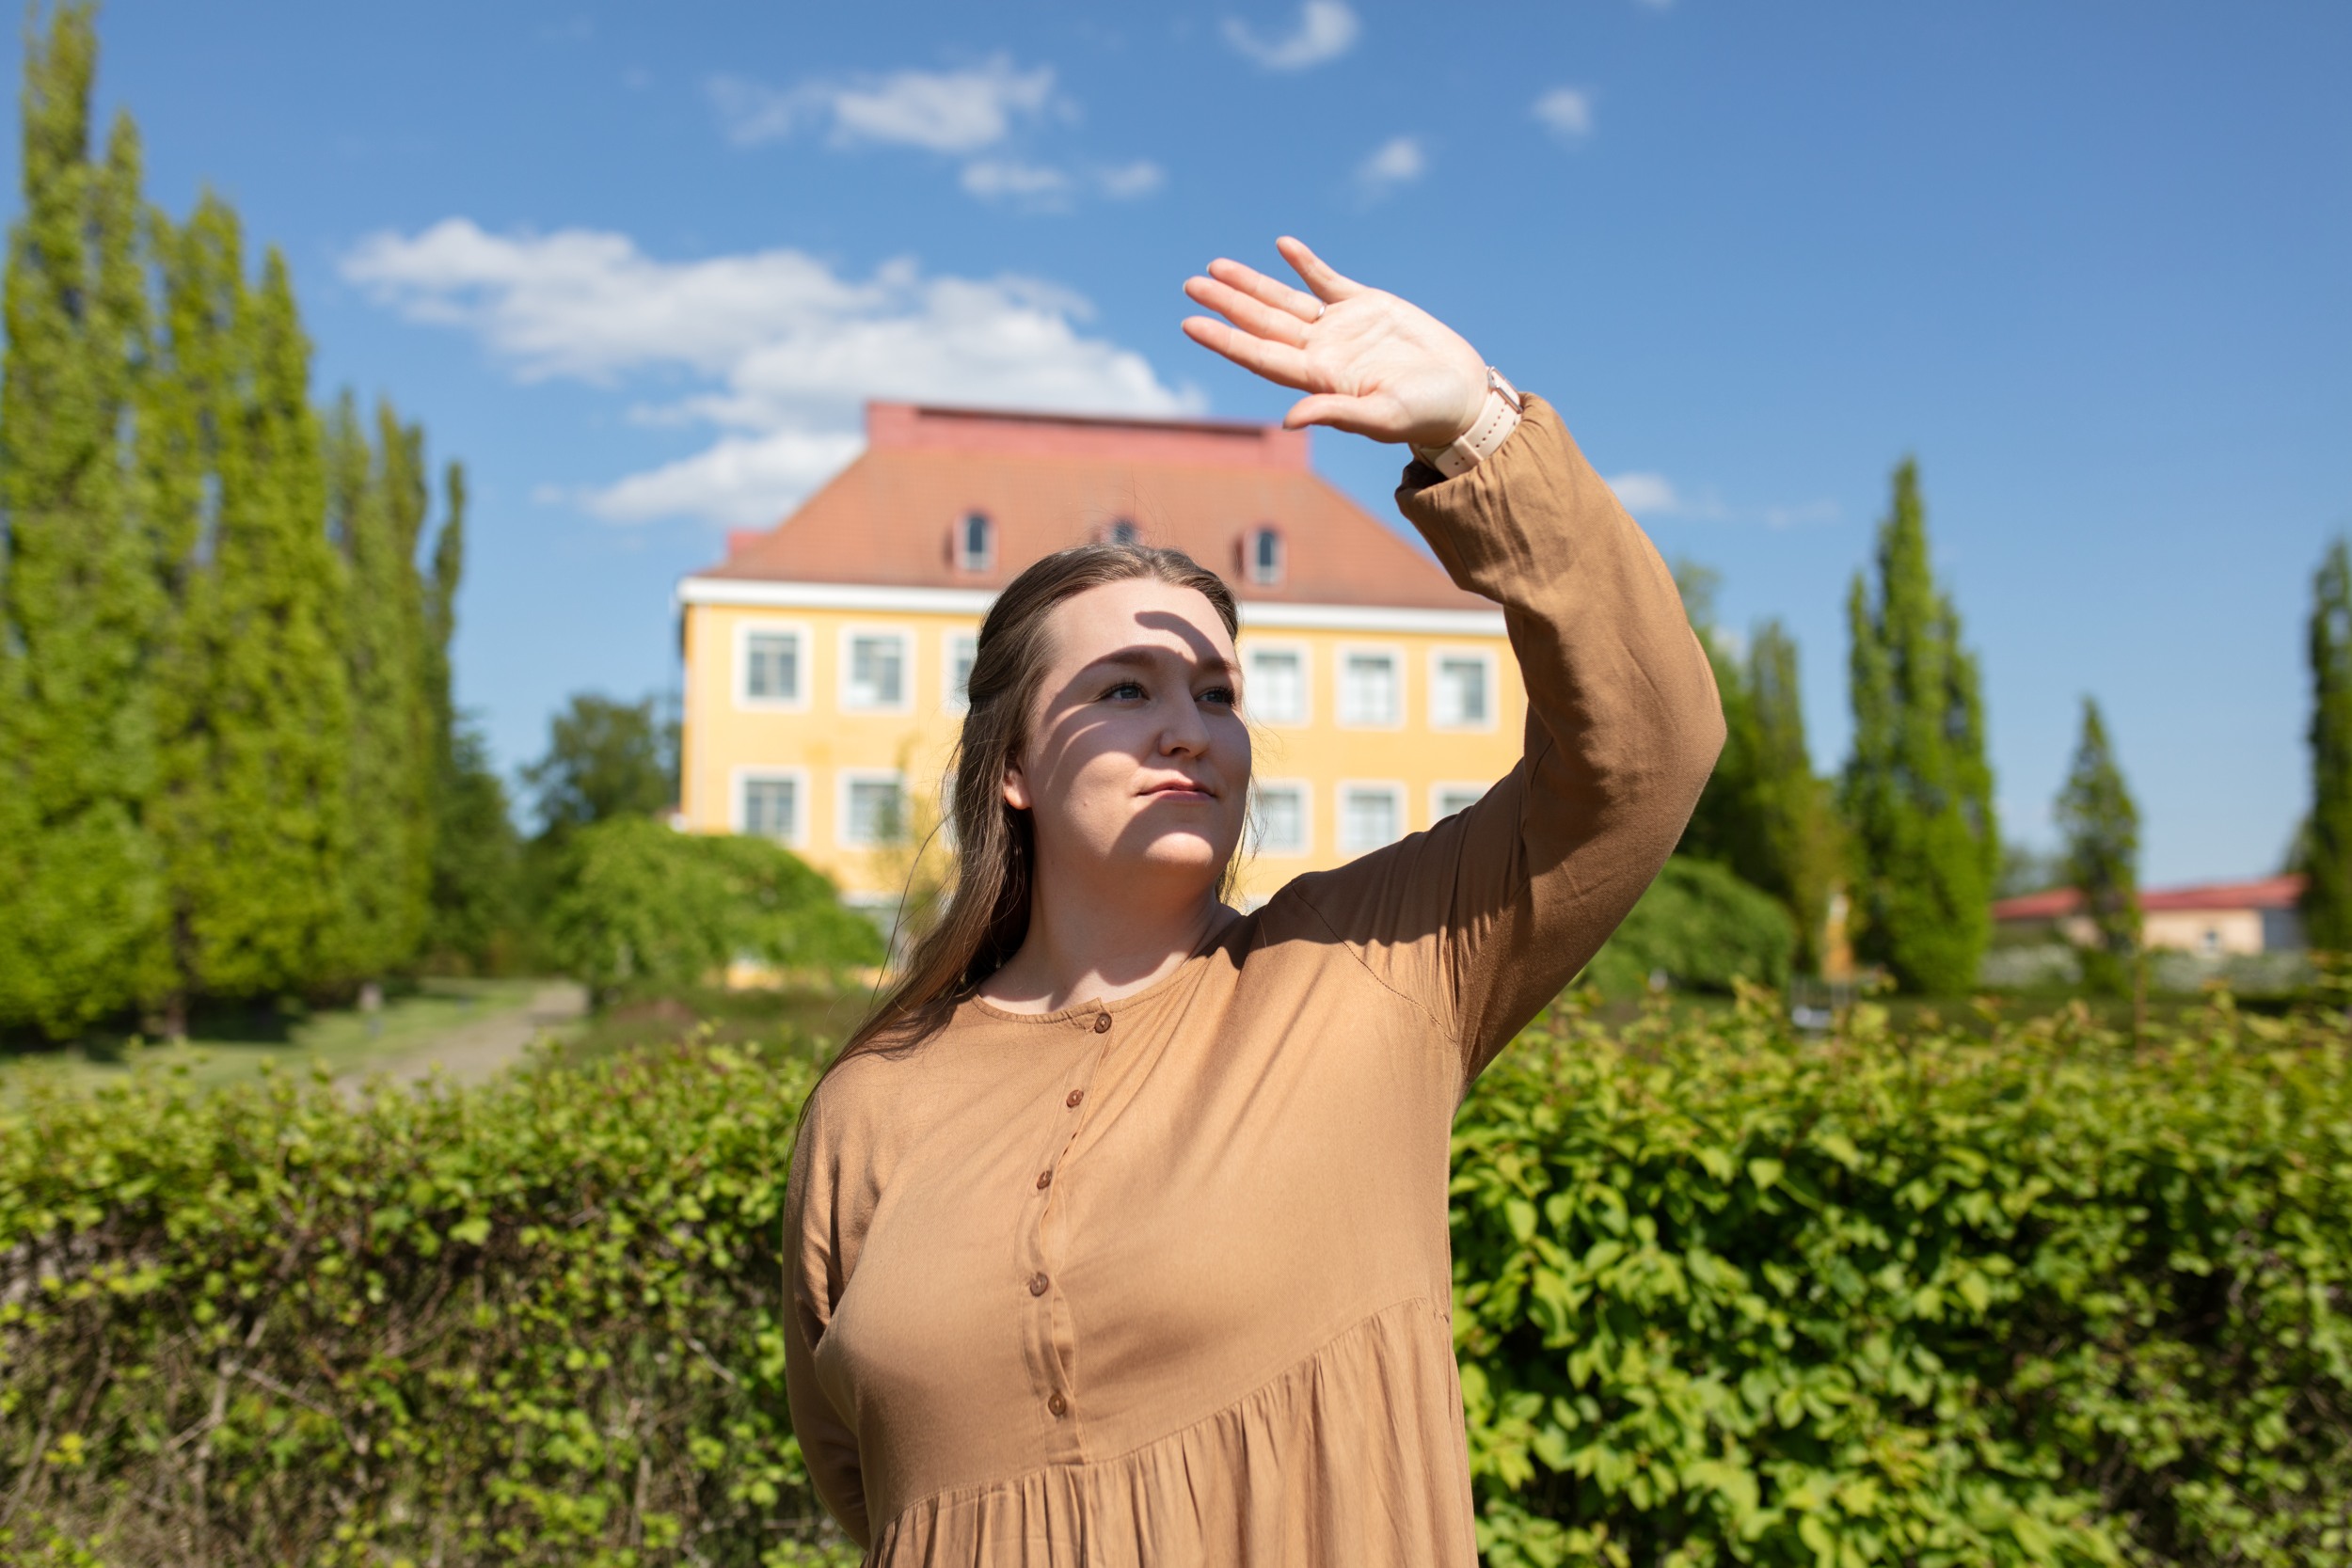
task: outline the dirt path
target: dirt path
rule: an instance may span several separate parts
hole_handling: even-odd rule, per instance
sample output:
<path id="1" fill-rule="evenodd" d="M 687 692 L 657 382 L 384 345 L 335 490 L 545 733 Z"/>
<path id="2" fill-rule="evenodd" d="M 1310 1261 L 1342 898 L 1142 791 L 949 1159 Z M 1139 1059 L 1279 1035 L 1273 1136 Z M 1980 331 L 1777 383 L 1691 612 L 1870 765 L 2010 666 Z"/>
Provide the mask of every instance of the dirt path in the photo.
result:
<path id="1" fill-rule="evenodd" d="M 543 1033 L 562 1028 L 586 1014 L 585 989 L 572 982 L 553 982 L 538 990 L 525 1006 L 453 1027 L 422 1047 L 336 1080 L 348 1092 L 381 1075 L 398 1085 L 418 1082 L 436 1071 L 453 1083 L 471 1085 L 488 1079 L 519 1060 L 528 1046 Z"/>

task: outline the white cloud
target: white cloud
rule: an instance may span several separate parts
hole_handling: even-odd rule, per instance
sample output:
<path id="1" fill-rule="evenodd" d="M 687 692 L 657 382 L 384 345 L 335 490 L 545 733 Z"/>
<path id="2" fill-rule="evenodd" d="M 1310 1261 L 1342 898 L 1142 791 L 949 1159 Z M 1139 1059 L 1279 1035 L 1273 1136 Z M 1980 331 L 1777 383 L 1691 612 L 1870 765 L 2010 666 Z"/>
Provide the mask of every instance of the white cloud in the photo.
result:
<path id="1" fill-rule="evenodd" d="M 1239 20 L 1228 19 L 1222 26 L 1230 45 L 1263 68 L 1282 71 L 1309 69 L 1339 56 L 1354 45 L 1361 29 L 1359 18 L 1344 0 L 1305 0 L 1296 28 L 1286 36 L 1265 40 Z"/>
<path id="2" fill-rule="evenodd" d="M 1637 515 L 1675 515 L 1681 504 L 1676 488 L 1665 476 L 1653 472 L 1630 472 L 1610 478 L 1606 481 L 1627 511 Z"/>
<path id="3" fill-rule="evenodd" d="M 1575 141 L 1590 134 L 1594 123 L 1594 108 L 1590 94 L 1581 89 L 1560 87 L 1544 93 L 1533 106 L 1534 117 L 1562 139 Z"/>
<path id="4" fill-rule="evenodd" d="M 1138 160 L 1128 164 L 1103 168 L 1097 172 L 1096 183 L 1104 196 L 1120 199 L 1133 199 L 1155 193 L 1165 184 L 1165 172 L 1158 165 L 1147 160 Z"/>
<path id="5" fill-rule="evenodd" d="M 790 88 L 778 88 L 739 77 L 721 75 L 707 87 L 730 138 L 741 146 L 786 138 L 809 122 L 826 122 L 830 140 L 838 145 L 871 143 L 914 147 L 952 154 L 968 154 L 1002 142 L 1020 121 L 1040 119 L 1053 106 L 1055 73 L 1049 65 L 1023 71 L 1002 54 L 969 69 L 942 71 L 911 70 L 845 80 L 813 80 Z"/>
<path id="6" fill-rule="evenodd" d="M 927 276 L 911 261 L 889 261 L 864 279 L 844 276 L 818 258 L 787 248 L 675 262 L 645 256 L 627 235 L 588 230 L 500 236 L 456 217 L 411 236 L 384 232 L 365 239 L 342 260 L 342 276 L 405 318 L 470 331 L 522 381 L 568 378 L 613 388 L 641 375 L 700 382 L 688 396 L 630 410 L 640 423 L 712 425 L 719 436 L 700 453 L 603 485 L 561 490 L 595 514 L 621 522 L 687 515 L 739 527 L 771 521 L 857 450 L 860 406 L 869 397 L 1143 415 L 1196 411 L 1198 393 L 1166 386 L 1141 356 L 1082 329 L 1090 310 L 1084 299 L 1038 279 Z"/>
<path id="7" fill-rule="evenodd" d="M 1399 135 L 1383 144 L 1366 158 L 1356 170 L 1356 182 L 1366 198 L 1376 198 L 1419 179 L 1426 172 L 1427 157 L 1418 137 Z"/>
<path id="8" fill-rule="evenodd" d="M 1040 165 L 1014 159 L 977 159 L 964 166 L 959 181 L 966 192 L 982 199 L 1006 201 L 1033 210 L 1059 211 L 1068 207 L 1072 198 L 1082 191 L 1115 199 L 1136 199 L 1157 191 L 1165 182 L 1165 173 L 1157 164 L 1141 160 L 1120 166 L 1096 166 L 1077 174 L 1050 165 Z"/>

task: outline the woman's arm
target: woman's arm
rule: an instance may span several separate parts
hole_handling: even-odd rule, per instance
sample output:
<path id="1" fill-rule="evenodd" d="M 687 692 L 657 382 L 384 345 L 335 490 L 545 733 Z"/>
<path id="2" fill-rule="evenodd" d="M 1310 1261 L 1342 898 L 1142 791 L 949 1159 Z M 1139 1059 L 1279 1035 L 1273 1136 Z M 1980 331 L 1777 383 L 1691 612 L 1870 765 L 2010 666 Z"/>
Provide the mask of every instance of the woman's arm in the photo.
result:
<path id="1" fill-rule="evenodd" d="M 1641 895 L 1677 842 L 1723 744 L 1724 726 L 1710 667 L 1689 625 L 1668 569 L 1546 404 L 1530 396 L 1520 425 L 1474 468 L 1449 480 L 1420 461 L 1408 467 L 1397 499 L 1458 585 L 1500 602 L 1530 700 L 1522 760 L 1471 809 L 1339 870 L 1302 880 L 1302 892 L 1336 937 L 1451 1026 L 1466 1074 L 1473 1075 L 1581 968 Z M 1322 423 L 1422 448 L 1442 448 L 1471 428 L 1486 395 L 1486 363 L 1468 343 L 1410 304 L 1340 277 L 1293 240 L 1281 249 L 1315 293 L 1307 296 L 1229 261 L 1186 286 L 1193 299 L 1226 313 L 1233 325 L 1188 320 L 1188 335 L 1261 374 L 1308 392 L 1285 422 Z"/>
<path id="2" fill-rule="evenodd" d="M 785 1320 L 787 1396 L 792 1429 L 818 1499 L 861 1548 L 871 1546 L 857 1435 L 834 1406 L 818 1380 L 814 1356 L 845 1282 L 834 1244 L 833 1163 L 812 1101 L 803 1114 L 810 1123 L 799 1134 L 787 1183 L 786 1212 L 787 1257 Z"/>

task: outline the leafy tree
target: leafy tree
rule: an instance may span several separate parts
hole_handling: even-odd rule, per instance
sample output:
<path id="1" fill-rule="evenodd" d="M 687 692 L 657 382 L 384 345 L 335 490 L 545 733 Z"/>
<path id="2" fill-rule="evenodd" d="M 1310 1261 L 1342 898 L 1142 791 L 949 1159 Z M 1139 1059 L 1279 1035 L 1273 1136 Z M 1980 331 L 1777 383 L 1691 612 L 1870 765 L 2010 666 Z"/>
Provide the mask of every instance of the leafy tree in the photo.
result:
<path id="1" fill-rule="evenodd" d="M 2067 877 L 2063 856 L 2045 853 L 2021 842 L 2004 841 L 2001 849 L 2001 857 L 1994 891 L 1995 898 L 2007 898 L 2043 891 L 2064 884 Z"/>
<path id="2" fill-rule="evenodd" d="M 1990 936 L 1989 898 L 2000 855 L 1976 662 L 1962 644 L 1958 611 L 1933 580 L 1915 463 L 1907 459 L 1895 471 L 1893 503 L 1877 540 L 1878 592 L 1874 599 L 1857 572 L 1850 594 L 1851 696 L 1855 735 L 1841 798 L 1856 863 L 1857 951 L 1884 965 L 1907 990 L 1955 993 L 1973 984 Z"/>
<path id="3" fill-rule="evenodd" d="M 429 953 L 436 963 L 478 974 L 503 972 L 520 960 L 525 933 L 521 893 L 523 885 L 520 839 L 514 825 L 504 785 L 490 762 L 486 744 L 478 728 L 460 721 L 437 793 Z"/>
<path id="4" fill-rule="evenodd" d="M 525 783 L 534 793 L 544 838 L 559 840 L 577 829 L 622 816 L 651 816 L 676 802 L 676 726 L 659 718 L 656 699 L 649 697 L 630 705 L 587 692 L 573 696 L 566 709 L 552 720 L 547 755 L 523 769 Z"/>
<path id="5" fill-rule="evenodd" d="M 412 959 L 423 936 L 433 869 L 434 793 L 438 768 L 435 722 L 439 706 L 427 691 L 427 603 L 416 559 L 427 504 L 421 431 L 402 424 L 388 404 L 378 409 L 376 440 L 371 448 L 346 393 L 327 429 L 333 519 L 348 569 L 350 591 L 343 654 L 351 692 L 351 809 L 355 831 L 347 871 L 350 960 L 359 974 L 381 974 Z"/>
<path id="6" fill-rule="evenodd" d="M 162 595 L 119 442 L 132 410 L 148 325 L 139 239 L 140 143 L 127 117 L 115 120 L 102 164 L 89 158 L 89 98 L 97 49 L 90 7 L 68 4 L 53 16 L 46 39 L 28 39 L 23 107 L 23 212 L 11 231 L 5 285 L 6 356 L 0 372 L 0 1022 L 28 1022 L 59 1037 L 161 992 L 167 980 L 163 867 L 143 821 L 157 786 L 155 708 L 145 665 Z"/>
<path id="7" fill-rule="evenodd" d="M 320 423 L 308 397 L 308 351 L 282 257 L 271 250 L 258 290 L 244 286 L 235 217 L 212 201 L 200 206 L 190 245 L 208 296 L 196 306 L 207 317 L 189 346 L 200 362 L 199 427 L 213 436 L 190 456 L 210 466 L 189 488 L 207 500 L 181 641 L 188 699 L 180 709 L 172 843 L 187 988 L 222 996 L 262 996 L 334 984 L 357 974 L 346 912 L 354 828 L 350 809 L 350 688 L 343 657 L 346 572 L 326 531 L 326 490 Z"/>
<path id="8" fill-rule="evenodd" d="M 549 942 L 563 969 L 586 984 L 599 1006 L 623 993 L 681 989 L 707 982 L 739 957 L 782 967 L 832 969 L 881 960 L 882 942 L 872 926 L 840 905 L 830 882 L 789 852 L 764 839 L 685 834 L 644 816 L 622 815 L 581 826 L 569 834 L 562 850 L 566 869 L 547 918 Z"/>
<path id="9" fill-rule="evenodd" d="M 2069 883 L 2082 894 L 2085 913 L 2096 931 L 2096 941 L 2085 946 L 2082 956 L 2086 984 L 2097 990 L 2115 995 L 2127 990 L 2139 945 L 2140 915 L 2137 888 L 2138 815 L 2110 745 L 2096 700 L 2085 697 L 2081 735 L 2070 773 L 2057 803 L 2056 818 L 2066 842 L 2065 865 Z"/>
<path id="10" fill-rule="evenodd" d="M 1795 924 L 1798 963 L 1818 968 L 1831 887 L 1836 872 L 1837 836 L 1829 786 L 1813 772 L 1804 729 L 1795 642 L 1777 620 L 1765 620 L 1750 638 L 1744 659 L 1734 657 L 1712 618 L 1714 572 L 1686 562 L 1675 567 L 1684 604 L 1714 670 L 1726 724 L 1726 742 L 1677 848 L 1682 855 L 1719 863 L 1780 901 Z"/>
<path id="11" fill-rule="evenodd" d="M 1734 978 L 1774 987 L 1786 987 L 1796 940 L 1793 924 L 1782 904 L 1717 863 L 1676 854 L 1586 970 L 1588 981 L 1610 994 L 1639 994 L 1656 973 L 1683 987 L 1714 991 L 1730 991 Z"/>
<path id="12" fill-rule="evenodd" d="M 2312 804 L 2297 847 L 2308 879 L 2301 905 L 2309 941 L 2313 948 L 2333 953 L 2352 952 L 2352 554 L 2341 537 L 2330 546 L 2314 578 L 2308 646 L 2313 694 L 2309 736 L 2312 754 Z"/>

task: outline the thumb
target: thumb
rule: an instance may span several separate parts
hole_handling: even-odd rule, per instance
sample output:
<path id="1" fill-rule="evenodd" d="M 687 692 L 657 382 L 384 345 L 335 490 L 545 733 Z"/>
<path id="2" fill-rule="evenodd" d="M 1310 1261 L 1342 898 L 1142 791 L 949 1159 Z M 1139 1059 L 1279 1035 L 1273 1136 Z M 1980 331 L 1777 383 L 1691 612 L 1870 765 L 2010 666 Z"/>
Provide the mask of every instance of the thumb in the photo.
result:
<path id="1" fill-rule="evenodd" d="M 1283 424 L 1286 429 L 1297 429 L 1315 424 L 1325 425 L 1347 433 L 1371 436 L 1377 439 L 1393 439 L 1382 433 L 1372 401 L 1361 397 L 1331 393 L 1310 395 L 1294 404 L 1284 416 Z"/>

